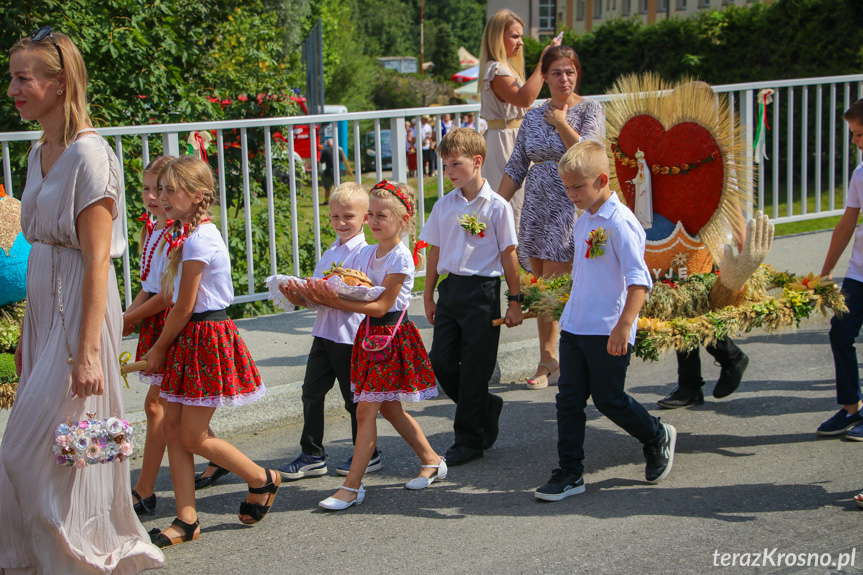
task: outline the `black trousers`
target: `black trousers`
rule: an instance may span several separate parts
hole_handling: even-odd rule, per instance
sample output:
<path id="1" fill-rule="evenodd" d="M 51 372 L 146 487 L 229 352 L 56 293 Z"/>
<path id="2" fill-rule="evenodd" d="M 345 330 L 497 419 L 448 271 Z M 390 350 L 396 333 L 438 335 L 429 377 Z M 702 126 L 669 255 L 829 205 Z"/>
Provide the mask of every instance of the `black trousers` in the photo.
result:
<path id="1" fill-rule="evenodd" d="M 677 352 L 678 368 L 678 387 L 693 390 L 699 390 L 705 383 L 701 375 L 701 365 L 699 349 L 695 348 L 689 352 Z M 718 341 L 714 344 L 705 346 L 706 351 L 721 365 L 732 364 L 742 358 L 743 353 L 730 337 Z"/>
<path id="2" fill-rule="evenodd" d="M 460 276 L 451 274 L 439 284 L 432 348 L 429 355 L 436 378 L 445 392 L 456 404 L 454 424 L 455 444 L 475 449 L 483 449 L 483 435 L 490 396 L 487 386 L 493 374 L 497 356 L 500 333 L 500 327 L 492 327 L 491 321 L 500 317 L 500 279 L 476 276 Z"/>
<path id="3" fill-rule="evenodd" d="M 350 377 L 352 345 L 337 343 L 321 337 L 315 337 L 308 358 L 302 391 L 304 423 L 300 442 L 303 453 L 313 456 L 322 457 L 326 454 L 323 446 L 324 426 L 324 408 L 326 395 L 333 387 L 336 379 L 338 381 L 345 408 L 351 415 L 352 438 L 355 442 L 357 430 L 356 407 L 350 385 Z"/>
<path id="4" fill-rule="evenodd" d="M 607 350 L 608 336 L 577 335 L 561 330 L 560 345 L 560 378 L 556 397 L 559 463 L 560 467 L 579 475 L 583 474 L 584 445 L 587 416 L 585 412 L 588 398 L 592 398 L 595 407 L 618 426 L 644 444 L 654 445 L 665 437 L 659 419 L 649 414 L 643 406 L 625 392 L 625 379 L 631 356 L 632 346 L 628 344 L 626 356 L 611 356 Z"/>

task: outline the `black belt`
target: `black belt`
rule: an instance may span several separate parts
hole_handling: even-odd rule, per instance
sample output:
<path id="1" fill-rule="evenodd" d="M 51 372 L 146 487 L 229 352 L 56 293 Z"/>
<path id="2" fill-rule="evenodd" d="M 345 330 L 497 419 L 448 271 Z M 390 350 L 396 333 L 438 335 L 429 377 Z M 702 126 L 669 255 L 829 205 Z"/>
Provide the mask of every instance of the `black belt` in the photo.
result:
<path id="1" fill-rule="evenodd" d="M 226 309 L 221 309 L 219 310 L 210 310 L 202 312 L 193 313 L 189 321 L 192 322 L 215 321 L 224 321 L 230 319 L 226 313 Z"/>
<path id="2" fill-rule="evenodd" d="M 403 313 L 400 311 L 392 311 L 379 318 L 369 317 L 369 324 L 375 326 L 386 326 L 395 325 Z M 402 323 L 406 323 L 410 320 L 407 311 L 402 319 Z"/>
<path id="3" fill-rule="evenodd" d="M 500 276 L 491 277 L 474 275 L 467 276 L 465 275 L 460 275 L 449 273 L 446 279 L 456 282 L 483 283 L 488 281 L 497 280 L 501 280 Z"/>

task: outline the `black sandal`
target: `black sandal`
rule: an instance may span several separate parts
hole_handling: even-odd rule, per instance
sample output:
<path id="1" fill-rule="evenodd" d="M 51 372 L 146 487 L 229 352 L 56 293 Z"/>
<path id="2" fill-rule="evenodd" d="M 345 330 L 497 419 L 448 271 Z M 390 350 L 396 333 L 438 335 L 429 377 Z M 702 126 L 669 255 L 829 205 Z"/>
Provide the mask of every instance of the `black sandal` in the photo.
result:
<path id="1" fill-rule="evenodd" d="M 230 471 L 212 462 L 208 462 L 208 467 L 213 467 L 217 469 L 212 475 L 205 477 L 203 476 L 204 472 L 200 473 L 195 476 L 195 490 L 206 488 L 214 485 L 217 480 L 226 475 L 231 473 Z"/>
<path id="2" fill-rule="evenodd" d="M 263 486 L 259 488 L 248 487 L 248 493 L 257 495 L 264 494 L 270 494 L 265 505 L 254 503 L 250 503 L 245 501 L 240 504 L 239 516 L 246 515 L 253 519 L 250 520 L 239 517 L 241 522 L 247 525 L 255 524 L 262 520 L 268 513 L 278 491 L 281 483 L 281 473 L 270 470 L 267 470 L 268 482 Z M 275 481 L 272 479 L 275 475 Z"/>
<path id="3" fill-rule="evenodd" d="M 186 542 L 198 539 L 200 534 L 194 531 L 200 526 L 197 520 L 192 525 L 175 518 L 171 525 L 177 528 L 183 532 L 182 536 L 170 538 L 163 533 L 156 527 L 149 532 L 151 541 L 154 545 L 161 549 L 177 545 Z"/>
<path id="4" fill-rule="evenodd" d="M 144 514 L 153 515 L 157 502 L 155 493 L 146 499 L 142 498 L 133 488 L 131 493 L 139 502 L 132 504 L 137 515 L 139 516 Z"/>

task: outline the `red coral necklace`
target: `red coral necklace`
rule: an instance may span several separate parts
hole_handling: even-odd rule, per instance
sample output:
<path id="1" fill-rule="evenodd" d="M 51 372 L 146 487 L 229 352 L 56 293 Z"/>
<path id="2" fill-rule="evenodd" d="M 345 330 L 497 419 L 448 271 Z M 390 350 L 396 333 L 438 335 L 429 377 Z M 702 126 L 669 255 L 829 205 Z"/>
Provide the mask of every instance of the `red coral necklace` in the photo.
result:
<path id="1" fill-rule="evenodd" d="M 148 242 L 145 243 L 144 258 L 144 266 L 141 275 L 141 280 L 145 282 L 149 275 L 154 253 L 162 238 L 173 223 L 173 220 L 168 220 L 166 227 L 161 230 L 156 240 L 150 245 L 149 240 L 152 240 L 153 234 L 149 234 L 147 238 Z M 149 253 L 147 248 L 149 245 Z"/>

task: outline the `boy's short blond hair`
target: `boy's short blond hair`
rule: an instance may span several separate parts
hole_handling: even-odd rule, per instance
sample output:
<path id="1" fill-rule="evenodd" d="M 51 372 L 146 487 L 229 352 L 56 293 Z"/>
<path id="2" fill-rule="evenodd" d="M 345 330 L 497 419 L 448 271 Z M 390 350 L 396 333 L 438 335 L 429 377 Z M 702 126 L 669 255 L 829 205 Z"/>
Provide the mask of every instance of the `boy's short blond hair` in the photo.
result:
<path id="1" fill-rule="evenodd" d="M 345 205 L 351 203 L 358 203 L 363 205 L 367 211 L 369 203 L 369 195 L 362 185 L 356 182 L 344 182 L 335 188 L 330 197 L 330 201 Z"/>
<path id="2" fill-rule="evenodd" d="M 481 156 L 484 162 L 487 152 L 487 148 L 484 138 L 479 133 L 472 129 L 466 128 L 457 128 L 448 132 L 441 140 L 436 149 L 437 154 L 442 158 L 462 156 L 470 157 Z"/>
<path id="3" fill-rule="evenodd" d="M 578 172 L 587 178 L 593 178 L 603 174 L 609 175 L 609 161 L 603 144 L 593 140 L 582 140 L 570 147 L 562 157 L 559 163 L 559 174 Z"/>

